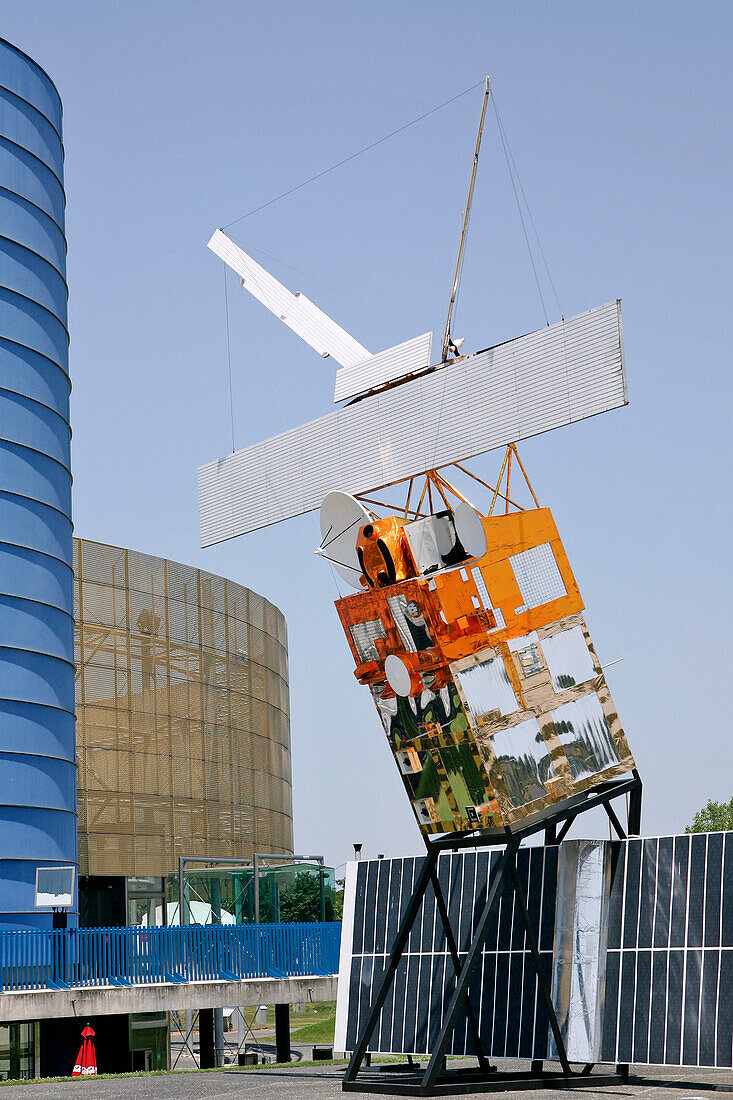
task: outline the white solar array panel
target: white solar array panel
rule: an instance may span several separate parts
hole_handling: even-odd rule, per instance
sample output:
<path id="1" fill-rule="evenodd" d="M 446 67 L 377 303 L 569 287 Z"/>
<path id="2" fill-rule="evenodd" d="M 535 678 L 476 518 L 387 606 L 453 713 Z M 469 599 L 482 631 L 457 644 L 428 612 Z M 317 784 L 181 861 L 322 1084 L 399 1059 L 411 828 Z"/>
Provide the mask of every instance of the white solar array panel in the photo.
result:
<path id="1" fill-rule="evenodd" d="M 331 356 L 345 366 L 352 365 L 370 356 L 370 352 L 300 292 L 292 293 L 260 265 L 246 252 L 227 237 L 221 230 L 217 229 L 208 243 L 209 248 L 240 276 L 243 287 L 300 337 L 323 356 Z"/>
<path id="2" fill-rule="evenodd" d="M 555 428 L 627 404 L 619 303 L 612 302 L 565 321 L 476 354 L 332 412 L 316 420 L 202 466 L 199 471 L 201 541 L 204 547 L 315 509 L 330 490 L 341 489 L 355 495 Z"/>
<path id="3" fill-rule="evenodd" d="M 378 353 L 351 366 L 345 366 L 337 371 L 334 396 L 335 403 L 361 394 L 429 366 L 433 332 L 429 332 Z"/>

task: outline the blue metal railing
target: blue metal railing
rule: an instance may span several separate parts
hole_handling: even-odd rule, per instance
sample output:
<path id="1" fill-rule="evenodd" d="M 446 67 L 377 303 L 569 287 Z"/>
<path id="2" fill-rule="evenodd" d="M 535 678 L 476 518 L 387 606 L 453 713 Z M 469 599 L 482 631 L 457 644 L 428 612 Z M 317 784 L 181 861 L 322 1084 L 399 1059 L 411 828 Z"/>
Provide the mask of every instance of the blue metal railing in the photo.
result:
<path id="1" fill-rule="evenodd" d="M 0 990 L 7 991 L 104 986 L 128 986 L 141 984 L 336 974 L 338 970 L 341 923 L 321 923 L 92 928 L 49 931 L 37 930 L 0 932 Z"/>

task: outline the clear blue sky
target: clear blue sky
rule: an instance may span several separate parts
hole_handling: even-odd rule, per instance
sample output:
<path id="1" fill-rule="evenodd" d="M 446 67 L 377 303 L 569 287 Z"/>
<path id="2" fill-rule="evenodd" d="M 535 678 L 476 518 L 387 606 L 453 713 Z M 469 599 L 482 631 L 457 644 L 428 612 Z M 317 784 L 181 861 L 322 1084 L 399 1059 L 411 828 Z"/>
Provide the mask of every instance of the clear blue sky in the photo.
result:
<path id="1" fill-rule="evenodd" d="M 199 549 L 195 468 L 230 449 L 222 264 L 204 247 L 212 231 L 483 78 L 488 71 L 566 315 L 622 297 L 630 406 L 529 442 L 520 448 L 542 503 L 551 505 L 585 599 L 590 630 L 602 661 L 624 658 L 607 676 L 645 783 L 645 832 L 678 832 L 705 800 L 733 797 L 730 709 L 731 231 L 731 5 L 723 3 L 617 2 L 230 3 L 1 0 L 1 33 L 39 61 L 56 81 L 64 103 L 68 216 L 75 525 L 78 534 L 197 564 L 251 586 L 281 606 L 289 622 L 296 846 L 340 863 L 360 840 L 367 855 L 419 852 L 419 836 L 368 694 L 353 678 L 351 658 L 332 604 L 337 594 L 331 574 L 311 552 L 318 541 L 316 516 L 308 516 L 204 552 Z M 265 261 L 292 289 L 302 289 L 368 347 L 382 348 L 443 323 L 481 93 L 479 89 L 390 142 L 235 227 L 237 237 L 316 278 Z M 542 326 L 543 319 L 493 119 L 488 119 L 455 332 L 471 351 Z M 330 409 L 334 369 L 240 291 L 230 282 L 236 442 L 241 447 Z M 475 467 L 495 474 L 499 456 L 490 454 Z"/>

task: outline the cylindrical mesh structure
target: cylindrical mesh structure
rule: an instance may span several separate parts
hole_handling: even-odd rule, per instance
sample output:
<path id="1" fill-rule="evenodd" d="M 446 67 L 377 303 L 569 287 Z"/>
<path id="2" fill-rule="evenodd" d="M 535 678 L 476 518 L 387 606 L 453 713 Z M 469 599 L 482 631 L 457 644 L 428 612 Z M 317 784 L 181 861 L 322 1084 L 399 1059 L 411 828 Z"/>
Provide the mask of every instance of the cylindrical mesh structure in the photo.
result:
<path id="1" fill-rule="evenodd" d="M 74 647 L 68 353 L 61 100 L 51 80 L 35 62 L 6 41 L 0 41 L 0 927 L 50 926 L 51 912 L 34 912 L 35 867 L 75 863 L 77 845 L 74 704 Z"/>
<path id="2" fill-rule="evenodd" d="M 256 593 L 232 581 L 186 565 L 118 547 L 75 538 L 77 745 L 79 772 L 79 866 L 82 876 L 163 876 L 176 871 L 179 857 L 229 857 L 250 859 L 255 852 L 293 853 L 293 838 L 286 622 L 278 608 Z"/>

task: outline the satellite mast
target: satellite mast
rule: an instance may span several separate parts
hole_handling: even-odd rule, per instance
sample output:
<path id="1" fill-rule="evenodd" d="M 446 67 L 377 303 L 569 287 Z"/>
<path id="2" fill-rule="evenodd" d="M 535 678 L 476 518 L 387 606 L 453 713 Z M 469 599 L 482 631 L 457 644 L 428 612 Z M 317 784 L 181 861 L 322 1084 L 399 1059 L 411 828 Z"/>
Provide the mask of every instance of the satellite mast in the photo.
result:
<path id="1" fill-rule="evenodd" d="M 467 234 L 474 187 L 476 177 L 484 123 L 490 88 L 490 81 L 487 75 L 474 156 L 461 234 L 458 251 L 452 291 L 446 318 L 443 340 L 441 362 L 445 363 L 454 344 L 451 337 L 451 319 L 458 288 Z"/>

